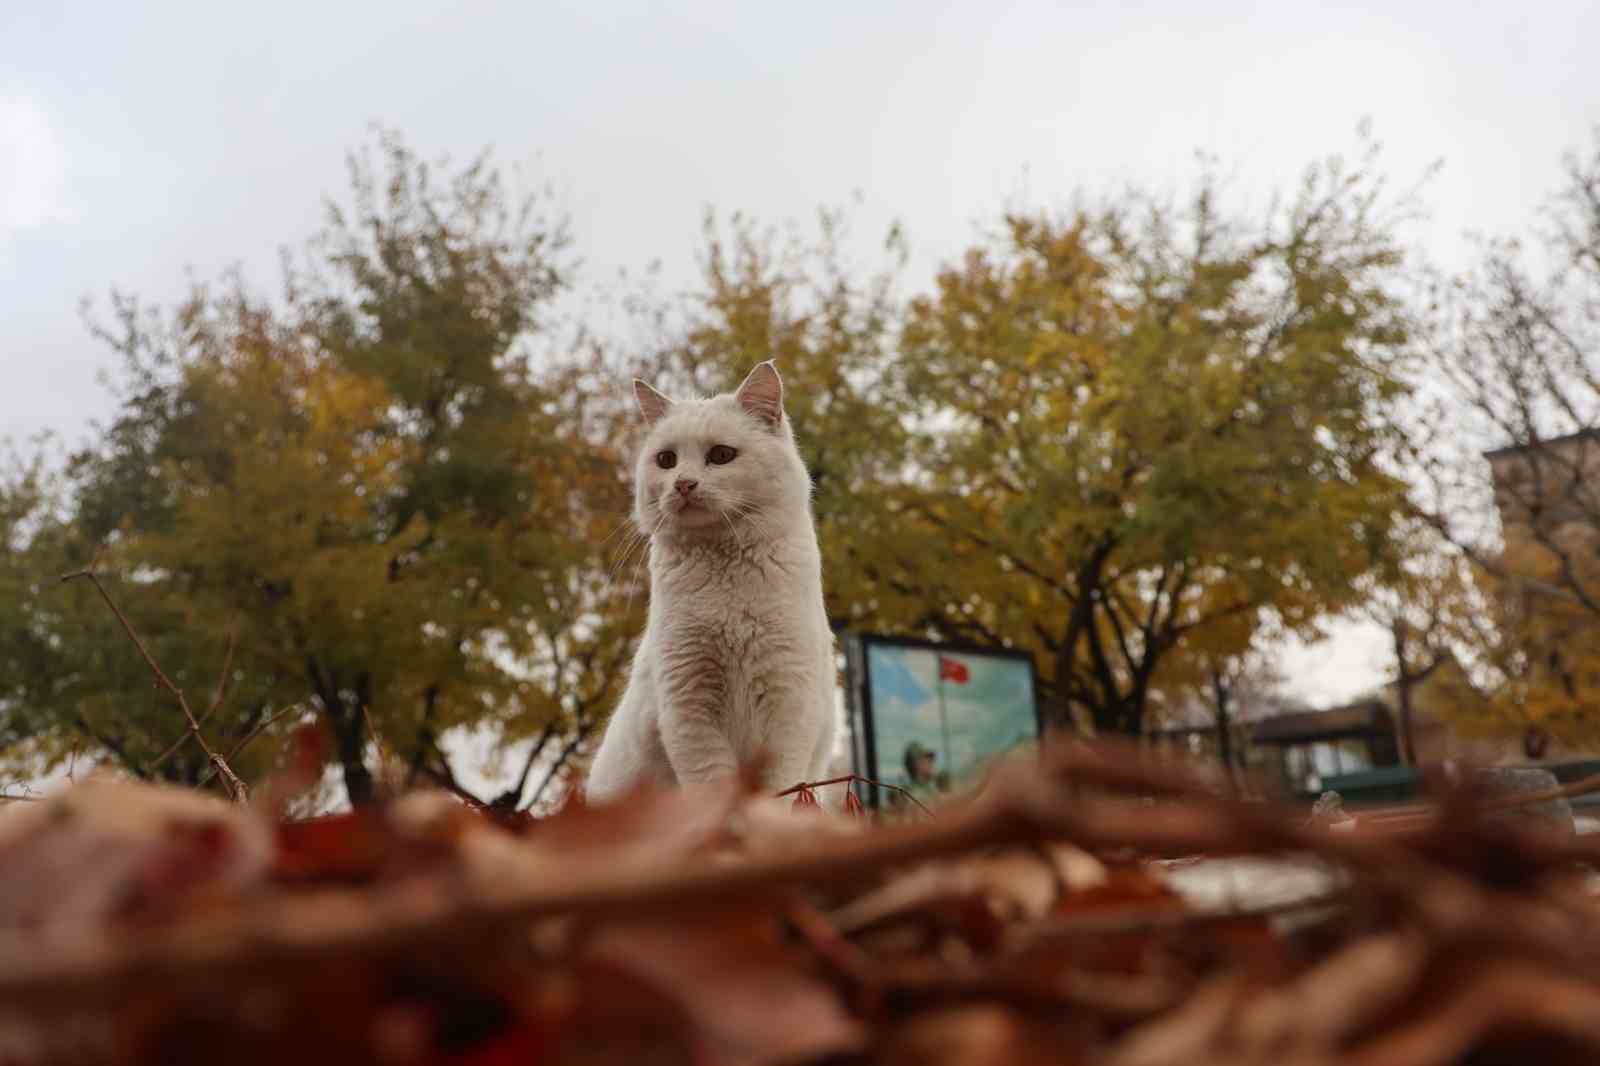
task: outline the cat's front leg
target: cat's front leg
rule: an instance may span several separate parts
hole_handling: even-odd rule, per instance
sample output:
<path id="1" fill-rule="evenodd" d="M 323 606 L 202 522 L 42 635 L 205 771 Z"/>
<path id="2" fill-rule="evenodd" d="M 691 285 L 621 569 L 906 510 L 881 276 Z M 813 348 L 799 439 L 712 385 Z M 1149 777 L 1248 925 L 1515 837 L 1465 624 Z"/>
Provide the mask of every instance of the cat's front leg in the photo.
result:
<path id="1" fill-rule="evenodd" d="M 732 775 L 738 771 L 738 760 L 727 731 L 727 705 L 725 687 L 712 675 L 669 678 L 661 708 L 660 727 L 661 739 L 671 766 L 680 783 L 711 781 Z"/>
<path id="2" fill-rule="evenodd" d="M 761 717 L 765 723 L 763 786 L 775 793 L 810 780 L 822 734 L 829 723 L 816 706 L 816 699 L 802 679 L 796 678 L 768 693 L 763 702 Z"/>

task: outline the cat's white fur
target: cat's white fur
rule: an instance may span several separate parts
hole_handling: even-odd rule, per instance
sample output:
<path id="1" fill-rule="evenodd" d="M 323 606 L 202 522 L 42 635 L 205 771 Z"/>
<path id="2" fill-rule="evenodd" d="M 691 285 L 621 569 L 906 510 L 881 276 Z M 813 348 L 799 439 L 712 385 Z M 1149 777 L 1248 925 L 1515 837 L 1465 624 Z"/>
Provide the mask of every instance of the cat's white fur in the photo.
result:
<path id="1" fill-rule="evenodd" d="M 775 789 L 821 777 L 832 753 L 835 725 L 835 658 L 821 587 L 820 558 L 810 503 L 811 483 L 783 409 L 781 379 L 771 361 L 758 365 L 735 393 L 675 403 L 637 379 L 633 387 L 647 430 L 636 464 L 633 520 L 649 541 L 650 598 L 647 624 L 627 685 L 591 766 L 586 788 L 589 799 L 604 802 L 640 782 L 685 783 L 713 780 L 765 756 L 764 784 Z M 738 450 L 733 461 L 714 465 L 708 455 L 718 445 Z M 662 469 L 657 456 L 670 451 L 677 457 L 671 469 Z"/>

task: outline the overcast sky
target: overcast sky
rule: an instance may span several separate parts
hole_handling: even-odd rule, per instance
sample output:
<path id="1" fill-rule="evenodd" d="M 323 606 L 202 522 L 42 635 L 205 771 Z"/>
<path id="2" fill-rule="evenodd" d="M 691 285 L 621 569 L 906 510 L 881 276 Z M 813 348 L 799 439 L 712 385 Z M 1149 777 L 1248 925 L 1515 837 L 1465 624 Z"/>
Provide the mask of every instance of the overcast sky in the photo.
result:
<path id="1" fill-rule="evenodd" d="M 1162 0 L 1073 3 L 808 2 L 804 3 L 344 3 L 289 0 L 252 4 L 3 0 L 0 24 L 0 437 L 53 430 L 75 441 L 111 407 L 95 376 L 115 363 L 84 331 L 77 305 L 115 285 L 161 302 L 236 262 L 262 286 L 275 282 L 277 248 L 299 243 L 319 225 L 322 196 L 345 189 L 344 155 L 376 120 L 399 130 L 425 157 L 493 147 L 500 162 L 529 166 L 555 183 L 590 280 L 661 260 L 670 279 L 689 276 L 705 205 L 781 221 L 861 193 L 864 229 L 905 221 L 921 274 L 959 250 L 1009 200 L 1058 204 L 1075 190 L 1110 192 L 1129 183 L 1176 190 L 1192 172 L 1197 149 L 1221 155 L 1247 192 L 1282 186 L 1315 157 L 1352 146 L 1358 121 L 1370 116 L 1396 179 L 1414 178 L 1435 158 L 1445 167 L 1427 191 L 1433 218 L 1415 236 L 1440 263 L 1463 262 L 1463 232 L 1519 233 L 1557 182 L 1562 152 L 1585 145 L 1600 116 L 1600 5 L 1588 0 L 1543 0 L 1531 5 L 1420 2 L 1322 3 Z M 1345 697 L 1382 676 L 1381 646 L 1356 630 L 1317 654 L 1292 659 L 1302 692 L 1318 704 Z"/>

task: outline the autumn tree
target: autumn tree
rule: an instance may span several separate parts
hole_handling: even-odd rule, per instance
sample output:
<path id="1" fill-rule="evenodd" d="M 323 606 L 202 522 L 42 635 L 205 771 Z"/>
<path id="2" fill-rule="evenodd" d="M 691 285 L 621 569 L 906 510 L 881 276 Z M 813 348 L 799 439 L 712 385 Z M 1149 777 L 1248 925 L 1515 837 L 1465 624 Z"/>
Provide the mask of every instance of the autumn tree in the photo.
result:
<path id="1" fill-rule="evenodd" d="M 1547 207 L 1533 252 L 1512 240 L 1488 243 L 1479 264 L 1445 288 L 1431 333 L 1429 364 L 1441 398 L 1419 428 L 1418 460 L 1428 475 L 1423 510 L 1435 528 L 1477 565 L 1474 582 L 1490 606 L 1488 635 L 1453 674 L 1454 708 L 1469 725 L 1498 721 L 1503 727 L 1537 729 L 1571 742 L 1593 742 L 1600 701 L 1600 660 L 1592 653 L 1600 636 L 1600 300 L 1600 136 L 1587 154 L 1567 157 L 1565 186 Z"/>
<path id="2" fill-rule="evenodd" d="M 1389 657 L 1389 691 L 1393 697 L 1399 754 L 1405 763 L 1417 766 L 1425 756 L 1419 744 L 1422 711 L 1436 711 L 1437 699 L 1429 696 L 1457 682 L 1443 677 L 1457 671 L 1465 663 L 1487 664 L 1500 637 L 1492 621 L 1493 604 L 1468 558 L 1437 535 L 1426 522 L 1410 516 L 1402 525 L 1402 564 L 1385 582 L 1372 584 L 1351 616 L 1382 628 L 1387 638 Z"/>
<path id="3" fill-rule="evenodd" d="M 930 627 L 951 637 L 1024 647 L 1038 653 L 1051 717 L 1108 732 L 1138 733 L 1163 665 L 1201 643 L 1213 659 L 1231 652 L 1206 636 L 1225 633 L 1239 653 L 1269 616 L 1293 631 L 1350 605 L 1360 580 L 1392 566 L 1392 532 L 1405 488 L 1384 466 L 1395 441 L 1382 412 L 1405 388 L 1393 370 L 1407 340 L 1406 313 L 1393 291 L 1403 261 L 1395 240 L 1396 207 L 1383 196 L 1369 157 L 1359 169 L 1333 162 L 1311 169 L 1296 195 L 1259 220 L 1227 216 L 1213 182 L 1176 209 L 1147 201 L 1103 209 L 1011 214 L 997 236 L 940 272 L 933 294 L 913 300 L 901 340 L 904 400 L 920 426 L 910 458 L 918 473 L 893 491 L 902 532 L 878 549 L 884 578 L 916 591 Z"/>
<path id="4" fill-rule="evenodd" d="M 224 738 L 242 738 L 289 707 L 302 706 L 329 728 L 351 801 L 371 798 L 373 741 L 412 774 L 451 777 L 439 738 L 452 727 L 486 723 L 512 735 L 543 735 L 545 745 L 590 729 L 620 681 L 630 623 L 607 605 L 608 583 L 596 549 L 624 506 L 616 456 L 587 432 L 583 366 L 542 361 L 531 348 L 542 311 L 565 282 L 564 230 L 540 196 L 517 200 L 483 159 L 439 177 L 392 135 L 381 134 L 374 150 L 353 158 L 351 202 L 330 208 L 328 228 L 291 269 L 281 299 L 255 298 L 240 281 L 198 289 L 170 314 L 119 297 L 101 333 L 125 358 L 121 412 L 99 441 L 74 460 L 63 509 L 34 508 L 11 568 L 31 570 L 30 597 L 1 609 L 26 611 L 37 645 L 21 673 L 6 678 L 8 705 L 110 751 L 132 771 L 146 773 L 179 729 L 159 698 L 132 698 L 140 665 L 84 589 L 45 588 L 38 574 L 84 566 L 104 546 L 101 567 L 166 670 L 190 688 L 218 675 L 230 642 L 229 693 L 212 727 Z M 171 761 L 158 772 L 194 780 Z"/>
<path id="5" fill-rule="evenodd" d="M 802 451 L 813 467 L 830 613 L 844 625 L 1025 648 L 1039 655 L 1052 718 L 1136 733 L 1156 687 L 1201 683 L 1173 665 L 1188 655 L 1219 663 L 1244 650 L 1267 618 L 1299 630 L 1353 602 L 1358 581 L 1392 566 L 1391 527 L 1405 487 L 1382 466 L 1395 441 L 1382 409 L 1405 389 L 1392 370 L 1406 340 L 1406 317 L 1391 288 L 1403 264 L 1392 231 L 1400 210 L 1382 196 L 1369 159 L 1357 170 L 1333 163 L 1313 170 L 1295 197 L 1260 221 L 1224 215 L 1214 182 L 1177 209 L 1141 200 L 1099 210 L 1008 215 L 998 235 L 940 273 L 931 293 L 901 297 L 897 233 L 887 262 L 872 270 L 851 269 L 841 215 L 826 215 L 816 240 L 786 239 L 743 220 L 709 228 L 702 284 L 664 323 L 658 357 L 682 386 L 707 394 L 733 385 L 755 360 L 777 357 Z"/>

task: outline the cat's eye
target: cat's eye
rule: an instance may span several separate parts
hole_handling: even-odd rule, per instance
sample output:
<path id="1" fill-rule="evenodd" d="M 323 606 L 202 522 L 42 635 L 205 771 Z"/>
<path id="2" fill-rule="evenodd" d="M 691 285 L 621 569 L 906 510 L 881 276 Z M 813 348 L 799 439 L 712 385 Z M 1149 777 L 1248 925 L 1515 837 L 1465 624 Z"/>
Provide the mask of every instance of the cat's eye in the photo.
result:
<path id="1" fill-rule="evenodd" d="M 662 469 L 672 469 L 677 464 L 677 456 L 674 450 L 662 450 L 656 454 L 655 458 L 658 466 Z"/>
<path id="2" fill-rule="evenodd" d="M 726 445 L 715 445 L 708 450 L 706 457 L 707 462 L 713 465 L 722 465 L 733 461 L 738 455 L 737 449 Z"/>

